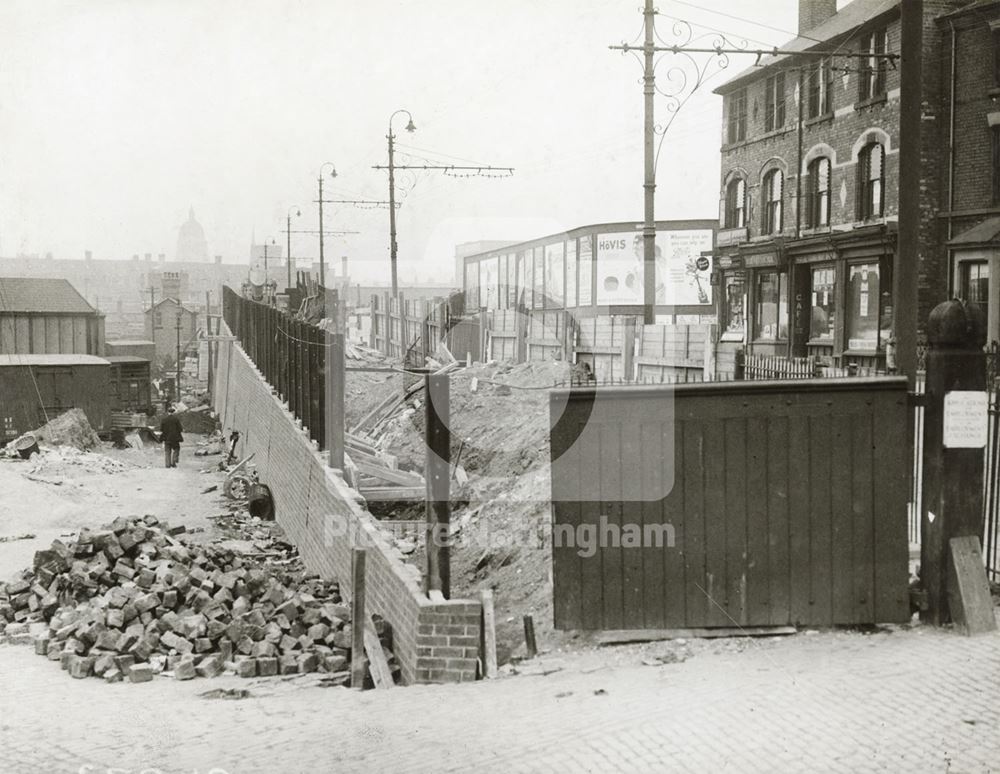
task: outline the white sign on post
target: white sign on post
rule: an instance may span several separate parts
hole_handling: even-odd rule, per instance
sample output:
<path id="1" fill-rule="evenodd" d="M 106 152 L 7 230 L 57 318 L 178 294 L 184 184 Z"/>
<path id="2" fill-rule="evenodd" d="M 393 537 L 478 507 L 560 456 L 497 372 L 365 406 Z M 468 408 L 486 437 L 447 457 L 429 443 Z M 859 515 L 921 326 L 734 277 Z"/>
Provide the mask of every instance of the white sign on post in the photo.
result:
<path id="1" fill-rule="evenodd" d="M 987 441 L 987 422 L 988 400 L 986 391 L 952 391 L 945 394 L 944 403 L 943 442 L 944 448 L 985 448 Z"/>

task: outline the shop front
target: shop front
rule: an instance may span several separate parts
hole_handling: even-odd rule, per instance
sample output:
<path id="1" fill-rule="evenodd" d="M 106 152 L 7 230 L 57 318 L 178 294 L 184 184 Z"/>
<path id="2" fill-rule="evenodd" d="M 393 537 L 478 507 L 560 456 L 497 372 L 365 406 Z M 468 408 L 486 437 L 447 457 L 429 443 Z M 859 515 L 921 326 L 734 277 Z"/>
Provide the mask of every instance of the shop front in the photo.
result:
<path id="1" fill-rule="evenodd" d="M 1000 276 L 1000 217 L 993 217 L 964 231 L 947 243 L 953 255 L 953 271 L 952 284 L 955 296 L 979 307 L 987 321 L 987 343 L 1000 340 L 1000 287 L 995 278 Z"/>
<path id="2" fill-rule="evenodd" d="M 720 342 L 742 348 L 749 354 L 766 355 L 789 355 L 789 278 L 785 253 L 781 242 L 775 241 L 762 244 L 739 245 L 717 256 L 720 309 Z"/>
<path id="3" fill-rule="evenodd" d="M 810 356 L 822 363 L 843 367 L 857 365 L 863 368 L 885 368 L 886 346 L 891 337 L 892 315 L 892 270 L 896 247 L 896 232 L 881 225 L 790 242 L 786 245 L 791 277 L 791 355 Z"/>

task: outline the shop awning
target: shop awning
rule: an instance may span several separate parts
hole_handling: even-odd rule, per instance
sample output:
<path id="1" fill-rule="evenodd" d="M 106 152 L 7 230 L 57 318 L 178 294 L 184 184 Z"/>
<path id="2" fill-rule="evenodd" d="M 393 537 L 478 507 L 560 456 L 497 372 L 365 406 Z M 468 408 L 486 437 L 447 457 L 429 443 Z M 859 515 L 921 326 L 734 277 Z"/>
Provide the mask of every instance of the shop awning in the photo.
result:
<path id="1" fill-rule="evenodd" d="M 950 247 L 968 247 L 988 245 L 995 245 L 1000 246 L 1000 216 L 990 218 L 958 235 L 946 244 Z"/>

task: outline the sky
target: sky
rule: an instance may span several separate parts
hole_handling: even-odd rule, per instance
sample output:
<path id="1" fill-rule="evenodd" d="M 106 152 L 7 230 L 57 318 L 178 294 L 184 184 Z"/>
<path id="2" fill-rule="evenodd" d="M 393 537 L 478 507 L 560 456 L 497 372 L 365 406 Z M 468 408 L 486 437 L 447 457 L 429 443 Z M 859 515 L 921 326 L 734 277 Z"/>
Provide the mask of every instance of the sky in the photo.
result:
<path id="1" fill-rule="evenodd" d="M 339 176 L 325 181 L 325 198 L 388 199 L 388 174 L 371 166 L 386 163 L 388 120 L 396 109 L 409 109 L 418 131 L 405 133 L 406 115 L 396 116 L 397 164 L 471 164 L 515 167 L 513 176 L 456 178 L 434 171 L 400 171 L 397 176 L 399 269 L 402 281 L 451 281 L 456 243 L 479 240 L 524 240 L 594 223 L 643 219 L 642 69 L 636 59 L 607 46 L 641 40 L 641 0 L 367 0 L 4 0 L 0 5 L 0 256 L 52 253 L 55 258 L 121 259 L 144 253 L 175 255 L 178 229 L 192 207 L 206 234 L 210 254 L 229 262 L 247 262 L 252 235 L 284 244 L 288 208 L 302 208 L 292 230 L 317 230 L 317 175 L 323 162 L 334 162 Z M 656 218 L 718 218 L 721 99 L 710 90 L 753 62 L 748 55 L 709 81 L 678 111 L 665 137 L 657 171 Z M 777 45 L 795 36 L 796 0 L 658 0 L 658 33 L 670 44 L 674 19 L 692 21 L 696 35 L 723 30 L 755 46 Z M 328 260 L 348 255 L 352 279 L 378 283 L 389 278 L 389 215 L 387 209 L 326 205 L 325 228 L 359 233 L 326 238 Z M 316 235 L 292 234 L 292 254 L 304 258 L 319 255 Z M 666 97 L 657 96 L 657 121 L 663 125 L 670 117 Z M 658 63 L 658 83 L 665 88 L 673 56 Z"/>

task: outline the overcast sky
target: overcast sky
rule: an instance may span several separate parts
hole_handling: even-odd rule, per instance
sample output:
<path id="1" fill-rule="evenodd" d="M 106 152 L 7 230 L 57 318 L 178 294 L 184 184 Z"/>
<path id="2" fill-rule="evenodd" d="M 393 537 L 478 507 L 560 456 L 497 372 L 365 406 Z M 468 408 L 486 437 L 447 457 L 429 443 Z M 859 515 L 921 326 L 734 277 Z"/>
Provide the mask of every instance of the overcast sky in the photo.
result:
<path id="1" fill-rule="evenodd" d="M 57 258 L 126 258 L 136 253 L 175 254 L 178 229 L 192 206 L 206 232 L 210 253 L 230 262 L 246 262 L 252 233 L 283 242 L 288 206 L 300 205 L 304 214 L 292 228 L 316 229 L 316 176 L 322 162 L 333 161 L 340 175 L 326 189 L 345 198 L 387 199 L 387 174 L 370 166 L 385 163 L 387 119 L 399 107 L 411 110 L 418 132 L 408 135 L 398 117 L 399 163 L 488 163 L 517 168 L 513 177 L 453 179 L 438 172 L 398 173 L 403 203 L 398 219 L 401 278 L 451 278 L 455 243 L 481 239 L 527 239 L 586 224 L 642 218 L 642 99 L 639 63 L 606 46 L 636 39 L 641 30 L 640 0 L 369 0 L 4 0 L 0 5 L 0 256 L 52 252 Z M 669 131 L 659 163 L 656 215 L 660 218 L 717 218 L 721 100 L 710 91 L 728 75 L 722 74 L 686 104 Z M 659 0 L 659 33 L 668 41 L 673 17 L 750 37 L 750 45 L 783 43 L 796 30 L 796 0 L 700 0 L 698 8 L 678 0 Z M 350 256 L 353 276 L 367 281 L 388 279 L 388 211 L 330 206 L 326 226 L 359 234 L 328 239 L 328 257 Z M 293 255 L 317 256 L 316 236 L 293 236 Z M 709 10 L 752 19 L 776 29 L 752 25 Z M 658 120 L 667 119 L 666 99 L 657 97 Z M 753 61 L 743 56 L 728 71 L 735 74 Z M 665 59 L 657 71 L 663 84 L 670 63 Z"/>

